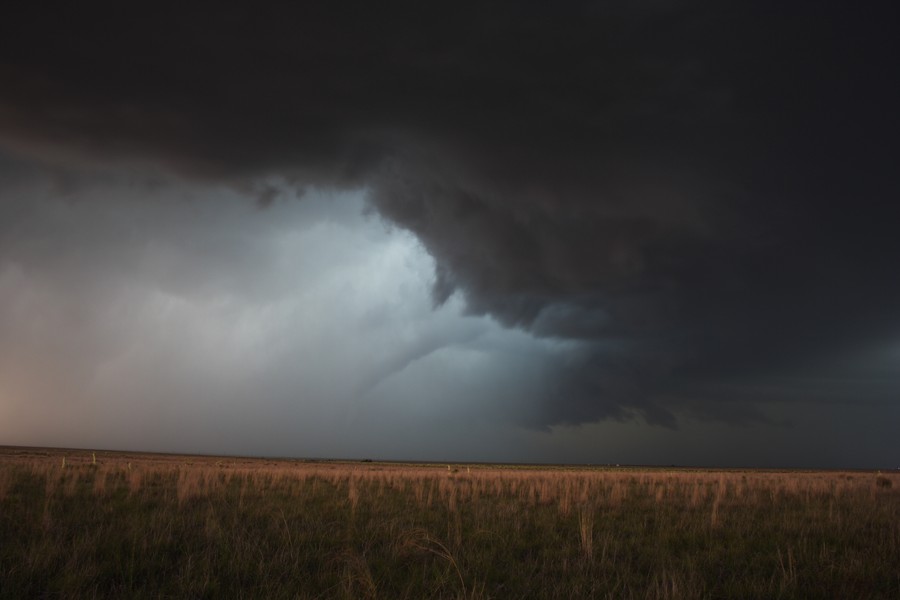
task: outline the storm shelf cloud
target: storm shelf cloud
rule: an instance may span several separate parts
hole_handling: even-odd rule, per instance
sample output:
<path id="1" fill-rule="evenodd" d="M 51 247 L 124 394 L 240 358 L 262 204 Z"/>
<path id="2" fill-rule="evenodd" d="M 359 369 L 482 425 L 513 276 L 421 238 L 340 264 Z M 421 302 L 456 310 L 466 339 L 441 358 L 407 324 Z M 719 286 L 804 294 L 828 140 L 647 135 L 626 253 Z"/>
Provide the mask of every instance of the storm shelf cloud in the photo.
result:
<path id="1" fill-rule="evenodd" d="M 612 2 L 321 3 L 195 6 L 69 5 L 51 10 L 20 6 L 0 20 L 0 442 L 285 455 L 531 461 L 702 463 L 830 466 L 893 465 L 900 456 L 890 425 L 900 419 L 900 250 L 897 166 L 896 9 L 887 2 L 858 7 L 809 3 Z"/>

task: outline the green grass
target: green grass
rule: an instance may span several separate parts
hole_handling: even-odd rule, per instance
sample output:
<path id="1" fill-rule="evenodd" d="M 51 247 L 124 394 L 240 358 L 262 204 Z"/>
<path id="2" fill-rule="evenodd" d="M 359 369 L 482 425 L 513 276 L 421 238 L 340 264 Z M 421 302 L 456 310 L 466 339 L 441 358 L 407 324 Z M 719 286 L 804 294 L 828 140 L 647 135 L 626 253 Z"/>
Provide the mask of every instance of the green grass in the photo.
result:
<path id="1" fill-rule="evenodd" d="M 551 598 L 900 598 L 900 480 L 884 486 L 872 473 L 679 472 L 659 470 L 510 470 L 481 466 L 447 471 L 447 467 L 200 459 L 191 457 L 151 458 L 99 455 L 94 466 L 90 452 L 69 455 L 63 468 L 58 454 L 0 459 L 0 598 Z"/>

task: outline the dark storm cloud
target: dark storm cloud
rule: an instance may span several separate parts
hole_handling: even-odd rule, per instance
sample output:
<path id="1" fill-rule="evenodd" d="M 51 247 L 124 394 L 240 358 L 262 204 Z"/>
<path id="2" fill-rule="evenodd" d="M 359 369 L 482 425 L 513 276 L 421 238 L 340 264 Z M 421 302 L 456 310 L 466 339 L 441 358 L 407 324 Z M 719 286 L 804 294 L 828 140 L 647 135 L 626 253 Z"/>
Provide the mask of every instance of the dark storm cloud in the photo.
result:
<path id="1" fill-rule="evenodd" d="M 735 421 L 766 421 L 747 398 L 863 401 L 897 396 L 900 377 L 894 362 L 876 372 L 858 360 L 900 337 L 897 150 L 896 16 L 889 4 L 840 5 L 696 2 L 492 3 L 430 3 L 347 3 L 167 9 L 157 4 L 88 8 L 75 3 L 51 14 L 38 6 L 4 18 L 0 31 L 0 143 L 16 154 L 65 166 L 152 161 L 194 177 L 238 182 L 278 172 L 298 185 L 367 186 L 374 210 L 417 236 L 437 262 L 434 296 L 438 305 L 458 289 L 466 295 L 468 309 L 541 336 L 582 342 L 578 357 L 549 370 L 542 404 L 524 420 L 536 427 L 641 414 L 650 422 L 673 426 L 677 412 Z M 271 203 L 276 194 L 264 184 L 256 191 L 261 207 Z M 860 384 L 821 385 L 827 374 Z"/>

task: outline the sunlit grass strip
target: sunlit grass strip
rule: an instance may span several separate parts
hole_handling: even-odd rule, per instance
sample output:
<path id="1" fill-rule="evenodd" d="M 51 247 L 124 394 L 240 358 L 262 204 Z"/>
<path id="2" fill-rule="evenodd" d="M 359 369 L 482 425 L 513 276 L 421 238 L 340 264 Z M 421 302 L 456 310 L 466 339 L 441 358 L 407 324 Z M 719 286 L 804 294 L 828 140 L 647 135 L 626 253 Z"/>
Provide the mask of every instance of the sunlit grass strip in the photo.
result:
<path id="1" fill-rule="evenodd" d="M 0 597 L 288 597 L 409 598 L 458 597 L 767 598 L 900 597 L 900 492 L 895 473 L 740 472 L 621 470 L 526 469 L 334 463 L 97 455 L 69 453 L 64 469 L 59 455 L 0 458 Z"/>

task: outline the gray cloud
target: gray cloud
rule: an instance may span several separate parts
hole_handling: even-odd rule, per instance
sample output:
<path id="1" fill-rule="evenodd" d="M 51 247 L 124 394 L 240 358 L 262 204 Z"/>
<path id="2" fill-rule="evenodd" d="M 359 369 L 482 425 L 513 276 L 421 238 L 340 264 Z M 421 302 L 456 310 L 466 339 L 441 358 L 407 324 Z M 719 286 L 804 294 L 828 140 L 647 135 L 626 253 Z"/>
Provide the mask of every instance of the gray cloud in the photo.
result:
<path id="1" fill-rule="evenodd" d="M 449 457 L 460 451 L 453 439 L 474 426 L 501 428 L 509 424 L 543 427 L 541 416 L 548 381 L 556 381 L 580 351 L 579 345 L 544 340 L 499 326 L 493 319 L 465 315 L 458 294 L 436 309 L 431 298 L 435 264 L 413 236 L 364 211 L 364 193 L 307 192 L 298 200 L 284 183 L 270 182 L 282 200 L 261 211 L 252 200 L 254 191 L 168 179 L 149 184 L 126 176 L 75 182 L 62 196 L 47 173 L 4 186 L 4 249 L 0 266 L 0 373 L 3 418 L 0 433 L 7 442 L 318 456 L 402 456 L 409 439 L 418 439 L 420 456 Z M 469 441 L 466 452 L 492 456 L 493 438 Z M 429 439 L 436 428 L 448 435 Z"/>
<path id="2" fill-rule="evenodd" d="M 237 450 L 313 454 L 345 443 L 376 439 L 379 433 L 358 425 L 343 433 L 340 427 L 373 386 L 395 376 L 406 365 L 444 347 L 476 342 L 489 324 L 448 309 L 433 311 L 429 291 L 433 265 L 412 237 L 362 214 L 362 195 L 314 193 L 260 211 L 245 195 L 228 188 L 171 182 L 148 188 L 123 181 L 98 182 L 62 198 L 38 178 L 25 185 L 4 188 L 4 250 L 0 266 L 0 378 L 3 382 L 4 440 L 23 436 L 76 445 L 96 439 L 115 445 L 207 451 L 231 436 Z M 409 390 L 394 403 L 417 402 Z"/>
<path id="3" fill-rule="evenodd" d="M 269 302 L 306 277 L 327 277 L 302 253 L 277 269 L 258 269 L 285 256 L 252 240 L 287 236 L 267 213 L 282 210 L 296 189 L 366 190 L 370 209 L 415 237 L 435 262 L 431 294 L 436 305 L 463 299 L 468 312 L 528 333 L 529 344 L 572 344 L 561 356 L 538 349 L 531 394 L 507 400 L 499 381 L 515 382 L 515 368 L 486 388 L 511 421 L 544 431 L 557 426 L 641 415 L 646 422 L 674 427 L 679 415 L 737 423 L 776 423 L 772 404 L 890 403 L 900 389 L 900 374 L 891 361 L 864 362 L 900 336 L 895 194 L 896 80 L 881 71 L 887 57 L 897 55 L 891 7 L 878 5 L 867 12 L 805 4 L 771 7 L 755 3 L 525 3 L 400 4 L 390 11 L 367 3 L 241 8 L 163 10 L 93 13 L 75 5 L 53 15 L 27 7 L 0 28 L 0 142 L 8 153 L 0 173 L 11 182 L 29 169 L 55 169 L 54 192 L 71 200 L 54 204 L 3 202 L 2 247 L 11 287 L 30 277 L 22 263 L 55 270 L 45 284 L 88 296 L 127 280 L 135 268 L 162 293 L 204 302 L 224 294 L 238 302 Z M 163 193 L 144 180 L 132 203 L 84 211 L 77 188 L 127 171 L 164 182 L 172 171 L 196 186 L 220 186 L 228 194 L 252 195 L 260 205 L 241 211 L 207 202 L 185 202 L 179 211 L 159 208 Z M 448 335 L 429 332 L 361 375 L 356 394 L 443 353 Z M 329 265 L 365 261 L 338 237 L 322 239 Z M 312 230 L 333 216 L 302 201 L 296 222 Z M 386 314 L 374 309 L 359 327 L 378 327 Z M 148 224 L 137 203 L 155 206 L 157 220 Z M 91 339 L 93 324 L 71 339 Z M 67 243 L 79 251 L 56 254 Z"/>

